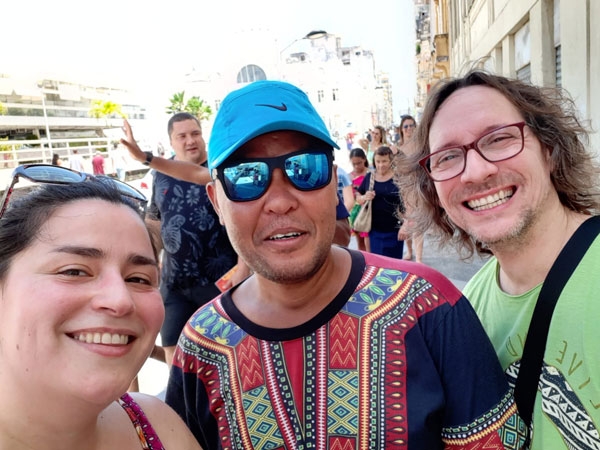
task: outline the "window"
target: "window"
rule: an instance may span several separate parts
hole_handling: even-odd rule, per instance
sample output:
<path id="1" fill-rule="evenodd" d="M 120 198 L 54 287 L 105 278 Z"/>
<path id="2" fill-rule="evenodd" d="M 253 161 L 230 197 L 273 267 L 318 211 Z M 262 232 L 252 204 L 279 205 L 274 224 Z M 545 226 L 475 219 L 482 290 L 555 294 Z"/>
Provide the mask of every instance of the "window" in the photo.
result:
<path id="1" fill-rule="evenodd" d="M 516 76 L 519 80 L 527 83 L 531 83 L 531 69 L 530 64 L 527 64 L 520 69 L 516 71 Z"/>
<path id="2" fill-rule="evenodd" d="M 339 100 L 339 92 L 337 88 L 334 88 L 332 91 L 332 95 L 333 101 L 335 101 Z"/>
<path id="3" fill-rule="evenodd" d="M 562 79 L 561 58 L 561 45 L 558 45 L 555 49 L 555 66 L 556 86 L 558 87 L 562 87 Z"/>
<path id="4" fill-rule="evenodd" d="M 255 81 L 266 80 L 266 75 L 262 68 L 256 65 L 251 64 L 245 66 L 238 72 L 237 79 L 237 83 L 250 83 Z"/>
<path id="5" fill-rule="evenodd" d="M 323 90 L 319 90 L 317 93 L 318 97 L 318 102 L 321 102 L 324 97 L 324 93 Z"/>

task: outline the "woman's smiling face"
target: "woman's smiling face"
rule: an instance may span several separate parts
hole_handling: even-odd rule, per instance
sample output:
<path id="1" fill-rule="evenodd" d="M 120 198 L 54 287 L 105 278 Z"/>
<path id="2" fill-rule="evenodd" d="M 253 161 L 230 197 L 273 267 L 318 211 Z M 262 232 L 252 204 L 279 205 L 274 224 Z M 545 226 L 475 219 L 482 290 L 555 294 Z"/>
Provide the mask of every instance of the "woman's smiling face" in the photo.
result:
<path id="1" fill-rule="evenodd" d="M 156 262 L 148 233 L 142 220 L 127 206 L 97 199 L 76 200 L 58 208 L 44 224 L 31 244 L 14 258 L 7 274 L 0 287 L 0 382 L 32 391 L 52 392 L 66 399 L 75 398 L 100 405 L 105 404 L 123 393 L 151 351 L 164 317 L 164 308 L 158 289 L 159 276 Z"/>

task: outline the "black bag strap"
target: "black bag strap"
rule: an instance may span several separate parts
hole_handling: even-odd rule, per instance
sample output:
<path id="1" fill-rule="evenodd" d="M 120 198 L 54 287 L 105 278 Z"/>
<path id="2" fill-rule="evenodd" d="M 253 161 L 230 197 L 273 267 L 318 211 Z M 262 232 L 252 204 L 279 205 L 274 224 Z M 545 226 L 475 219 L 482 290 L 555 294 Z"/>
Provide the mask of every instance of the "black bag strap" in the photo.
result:
<path id="1" fill-rule="evenodd" d="M 600 216 L 594 216 L 581 224 L 563 248 L 552 266 L 545 279 L 538 298 L 529 327 L 518 374 L 514 394 L 519 414 L 530 428 L 534 404 L 541 371 L 548 333 L 554 309 L 564 287 L 589 247 L 600 232 Z"/>

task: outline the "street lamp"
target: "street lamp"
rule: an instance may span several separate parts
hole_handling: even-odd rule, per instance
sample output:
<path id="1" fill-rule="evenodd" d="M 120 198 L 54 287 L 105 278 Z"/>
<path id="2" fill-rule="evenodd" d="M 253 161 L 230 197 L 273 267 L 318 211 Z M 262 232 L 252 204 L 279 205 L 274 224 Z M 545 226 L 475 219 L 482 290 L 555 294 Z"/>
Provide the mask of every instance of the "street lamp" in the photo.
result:
<path id="1" fill-rule="evenodd" d="M 321 38 L 326 36 L 329 34 L 325 31 L 323 30 L 314 30 L 301 37 L 296 39 L 289 44 L 282 50 L 280 52 L 280 58 L 283 53 L 286 50 L 294 44 L 300 40 L 306 39 L 313 40 Z"/>

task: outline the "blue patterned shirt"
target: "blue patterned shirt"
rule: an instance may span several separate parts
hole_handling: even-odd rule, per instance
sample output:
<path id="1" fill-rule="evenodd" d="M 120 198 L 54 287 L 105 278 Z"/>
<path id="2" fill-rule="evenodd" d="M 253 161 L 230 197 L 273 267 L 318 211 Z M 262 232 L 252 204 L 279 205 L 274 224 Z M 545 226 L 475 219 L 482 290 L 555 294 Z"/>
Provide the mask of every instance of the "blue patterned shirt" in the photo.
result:
<path id="1" fill-rule="evenodd" d="M 183 289 L 212 284 L 237 263 L 237 255 L 230 243 L 224 227 L 220 225 L 218 217 L 208 197 L 204 186 L 179 180 L 155 171 L 154 176 L 152 200 L 149 209 L 149 217 L 161 220 L 161 235 L 165 252 L 162 269 L 161 282 L 170 290 Z"/>

